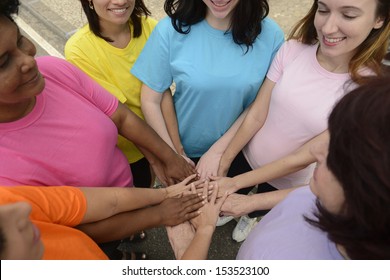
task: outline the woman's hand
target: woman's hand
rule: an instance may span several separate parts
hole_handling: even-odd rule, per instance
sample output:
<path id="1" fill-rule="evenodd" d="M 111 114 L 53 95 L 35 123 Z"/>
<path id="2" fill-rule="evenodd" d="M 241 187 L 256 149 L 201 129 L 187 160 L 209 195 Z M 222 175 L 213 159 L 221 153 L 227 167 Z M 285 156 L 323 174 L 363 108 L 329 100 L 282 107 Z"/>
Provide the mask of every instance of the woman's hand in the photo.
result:
<path id="1" fill-rule="evenodd" d="M 210 179 L 211 176 L 217 176 L 221 155 L 220 153 L 214 152 L 213 152 L 210 148 L 200 159 L 196 166 L 196 169 L 201 179 Z"/>
<path id="2" fill-rule="evenodd" d="M 204 205 L 204 201 L 201 195 L 195 194 L 191 194 L 178 198 L 167 198 L 161 203 L 157 206 L 157 211 L 161 218 L 161 224 L 167 226 L 175 226 L 189 220 L 194 218 L 199 215 L 199 209 Z"/>
<path id="3" fill-rule="evenodd" d="M 187 193 L 191 192 L 191 187 L 192 185 L 194 189 L 195 188 L 205 182 L 203 181 L 205 180 L 199 180 L 192 182 L 190 182 L 197 178 L 197 174 L 192 174 L 179 183 L 168 187 L 164 189 L 166 192 L 166 198 L 178 197 L 182 196 L 182 194 L 187 192 Z"/>
<path id="4" fill-rule="evenodd" d="M 214 232 L 219 215 L 221 207 L 227 197 L 227 192 L 221 198 L 217 200 L 218 189 L 218 185 L 214 186 L 210 199 L 207 198 L 209 190 L 207 181 L 203 190 L 204 206 L 199 210 L 200 214 L 192 219 L 190 221 L 196 230 L 198 230 L 201 228 L 211 228 Z"/>
<path id="5" fill-rule="evenodd" d="M 216 177 L 212 176 L 211 179 L 212 180 L 211 184 L 214 185 L 216 185 L 215 184 L 219 186 L 218 196 L 216 197 L 221 197 L 226 193 L 229 195 L 236 192 L 237 191 L 236 184 L 234 180 L 234 178 L 226 177 Z"/>

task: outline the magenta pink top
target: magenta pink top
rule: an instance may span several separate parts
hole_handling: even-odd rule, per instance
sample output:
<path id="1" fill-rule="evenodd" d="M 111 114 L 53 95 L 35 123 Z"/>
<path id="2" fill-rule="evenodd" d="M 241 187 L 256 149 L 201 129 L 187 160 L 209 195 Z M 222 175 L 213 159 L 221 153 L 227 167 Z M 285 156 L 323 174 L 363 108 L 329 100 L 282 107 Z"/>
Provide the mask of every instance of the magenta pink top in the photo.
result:
<path id="1" fill-rule="evenodd" d="M 118 105 L 117 99 L 77 68 L 64 60 L 53 57 L 38 57 L 37 61 L 39 69 L 45 79 L 46 87 L 36 98 L 36 104 L 33 110 L 25 117 L 16 121 L 7 123 L 0 123 L 0 185 L 6 186 L 23 185 L 62 185 L 98 187 L 105 186 L 112 186 L 127 187 L 133 185 L 132 174 L 126 158 L 116 146 L 118 134 L 117 128 L 110 117 L 116 110 Z"/>

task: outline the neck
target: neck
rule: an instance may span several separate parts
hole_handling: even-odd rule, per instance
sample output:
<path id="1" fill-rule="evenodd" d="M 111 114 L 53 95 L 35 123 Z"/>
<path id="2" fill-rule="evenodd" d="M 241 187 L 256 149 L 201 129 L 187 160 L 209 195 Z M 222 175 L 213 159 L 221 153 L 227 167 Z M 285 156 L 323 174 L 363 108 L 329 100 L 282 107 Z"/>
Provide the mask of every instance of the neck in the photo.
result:
<path id="1" fill-rule="evenodd" d="M 35 105 L 36 101 L 35 97 L 29 99 L 19 103 L 10 105 L 11 104 L 0 104 L 0 123 L 4 123 L 11 122 L 18 120 L 24 117 L 30 113 L 33 109 Z"/>
<path id="2" fill-rule="evenodd" d="M 121 48 L 125 48 L 129 43 L 131 39 L 131 35 L 130 28 L 129 24 L 126 22 L 125 24 L 119 25 L 111 24 L 107 24 L 101 23 L 101 25 L 102 35 L 111 39 L 114 42 L 110 42 L 110 44 L 116 47 Z"/>
<path id="3" fill-rule="evenodd" d="M 206 19 L 209 25 L 214 28 L 218 30 L 227 31 L 230 27 L 230 25 L 231 17 L 226 17 L 222 19 L 214 17 L 211 12 L 208 11 L 206 17 Z"/>
<path id="4" fill-rule="evenodd" d="M 332 57 L 326 56 L 321 52 L 321 48 L 319 47 L 317 51 L 317 60 L 320 65 L 325 69 L 328 71 L 335 73 L 348 73 L 349 71 L 349 63 L 351 59 L 351 57 L 347 55 L 343 56 Z"/>

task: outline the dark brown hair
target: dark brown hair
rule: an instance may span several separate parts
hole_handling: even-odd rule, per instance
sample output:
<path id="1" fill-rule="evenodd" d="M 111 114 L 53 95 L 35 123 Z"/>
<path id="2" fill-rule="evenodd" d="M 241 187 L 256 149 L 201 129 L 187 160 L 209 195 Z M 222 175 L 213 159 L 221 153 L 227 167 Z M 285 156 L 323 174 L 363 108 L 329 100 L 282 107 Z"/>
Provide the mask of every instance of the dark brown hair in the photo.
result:
<path id="1" fill-rule="evenodd" d="M 233 41 L 237 44 L 246 46 L 247 50 L 251 47 L 258 36 L 261 32 L 261 22 L 269 14 L 269 6 L 267 0 L 240 0 L 234 10 L 232 20 L 229 31 L 232 32 Z M 200 0 L 165 0 L 164 9 L 168 16 L 171 18 L 172 24 L 176 31 L 183 34 L 187 34 L 191 31 L 191 26 L 205 19 L 207 10 L 206 4 Z"/>
<path id="2" fill-rule="evenodd" d="M 135 5 L 134 10 L 130 17 L 130 20 L 133 26 L 133 32 L 132 37 L 136 38 L 142 35 L 142 29 L 141 16 L 150 16 L 151 14 L 145 5 L 143 0 L 135 0 Z M 90 29 L 96 36 L 101 38 L 109 42 L 113 41 L 108 37 L 103 36 L 101 32 L 100 22 L 99 21 L 99 17 L 94 9 L 91 9 L 89 6 L 91 0 L 80 0 L 82 7 L 87 18 Z"/>
<path id="3" fill-rule="evenodd" d="M 331 240 L 345 248 L 349 257 L 353 259 L 390 259 L 390 213 L 389 209 L 390 203 L 390 75 L 380 78 L 372 79 L 369 83 L 358 88 L 348 94 L 336 105 L 329 118 L 329 127 L 330 139 L 327 163 L 329 169 L 341 184 L 344 192 L 345 200 L 341 215 L 335 215 L 324 209 L 318 201 L 318 222 L 311 222 L 327 232 Z"/>

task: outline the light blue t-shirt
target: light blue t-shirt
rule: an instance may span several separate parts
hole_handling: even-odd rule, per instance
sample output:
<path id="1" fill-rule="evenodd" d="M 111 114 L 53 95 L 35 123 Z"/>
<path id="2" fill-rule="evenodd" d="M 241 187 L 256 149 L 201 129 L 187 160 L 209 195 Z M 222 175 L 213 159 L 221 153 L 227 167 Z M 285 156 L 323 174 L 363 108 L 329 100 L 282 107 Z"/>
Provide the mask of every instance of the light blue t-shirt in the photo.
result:
<path id="1" fill-rule="evenodd" d="M 192 26 L 189 34 L 181 34 L 174 30 L 169 16 L 158 23 L 132 69 L 131 73 L 152 89 L 161 93 L 169 87 L 174 80 L 176 87 L 174 102 L 179 128 L 180 137 L 186 154 L 190 157 L 201 157 L 230 127 L 239 116 L 251 103 L 255 98 L 275 54 L 284 40 L 283 32 L 275 22 L 268 18 L 263 20 L 261 33 L 246 54 L 246 45 L 240 46 L 233 42 L 232 33 L 214 29 L 204 20 Z"/>
<path id="2" fill-rule="evenodd" d="M 313 214 L 316 209 L 315 203 L 316 198 L 308 186 L 292 191 L 282 202 L 277 205 L 266 215 L 261 220 L 251 232 L 240 248 L 237 257 L 240 260 L 340 260 L 344 258 L 338 251 L 335 243 L 329 240 L 327 234 L 304 220 L 304 215 L 311 219 L 315 219 Z"/>

